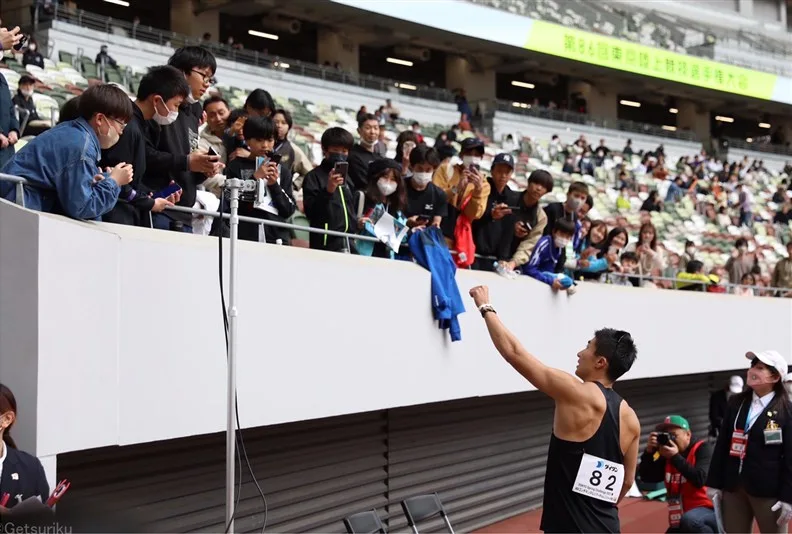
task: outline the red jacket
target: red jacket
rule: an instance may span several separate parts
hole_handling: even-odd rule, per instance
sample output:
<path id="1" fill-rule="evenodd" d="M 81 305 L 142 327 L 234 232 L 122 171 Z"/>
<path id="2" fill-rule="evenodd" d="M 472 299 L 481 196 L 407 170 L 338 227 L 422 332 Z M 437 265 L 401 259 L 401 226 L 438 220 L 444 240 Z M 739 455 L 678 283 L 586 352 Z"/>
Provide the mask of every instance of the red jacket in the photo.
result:
<path id="1" fill-rule="evenodd" d="M 686 483 L 687 481 L 675 467 L 670 462 L 666 462 L 665 475 L 665 485 L 669 496 L 681 496 L 683 512 L 699 507 L 713 508 L 713 504 L 707 496 L 706 487 L 697 487 L 692 484 Z M 696 458 L 696 452 L 700 446 L 704 443 L 703 439 L 691 446 L 687 456 L 686 461 L 693 466 L 695 466 Z"/>

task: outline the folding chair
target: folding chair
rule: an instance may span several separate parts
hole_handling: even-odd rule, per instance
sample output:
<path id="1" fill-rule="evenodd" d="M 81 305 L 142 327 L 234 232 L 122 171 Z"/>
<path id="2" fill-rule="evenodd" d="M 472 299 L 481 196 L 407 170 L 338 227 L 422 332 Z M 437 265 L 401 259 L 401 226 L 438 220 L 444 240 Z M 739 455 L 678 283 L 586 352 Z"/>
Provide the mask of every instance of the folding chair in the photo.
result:
<path id="1" fill-rule="evenodd" d="M 387 531 L 381 521 L 379 516 L 375 510 L 371 510 L 354 514 L 343 519 L 344 524 L 349 534 L 387 534 Z"/>
<path id="2" fill-rule="evenodd" d="M 455 533 L 437 493 L 424 495 L 417 496 L 406 499 L 401 502 L 402 507 L 409 524 L 414 534 L 420 534 L 415 523 L 440 515 L 442 518 L 450 534 Z"/>

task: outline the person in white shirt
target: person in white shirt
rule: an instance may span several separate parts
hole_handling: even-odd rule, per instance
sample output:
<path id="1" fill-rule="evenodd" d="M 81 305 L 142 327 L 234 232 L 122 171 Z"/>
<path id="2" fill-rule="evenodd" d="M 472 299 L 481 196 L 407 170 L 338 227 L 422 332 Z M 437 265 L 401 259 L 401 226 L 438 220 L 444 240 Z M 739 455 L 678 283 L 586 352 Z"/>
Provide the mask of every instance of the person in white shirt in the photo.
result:
<path id="1" fill-rule="evenodd" d="M 792 408 L 784 384 L 788 369 L 787 361 L 776 351 L 769 350 L 761 352 L 747 352 L 746 357 L 752 362 L 747 374 L 747 390 L 731 398 L 714 451 L 707 480 L 708 495 L 722 512 L 722 522 L 725 532 L 751 532 L 754 519 L 762 533 L 786 533 L 788 523 L 792 517 Z"/>

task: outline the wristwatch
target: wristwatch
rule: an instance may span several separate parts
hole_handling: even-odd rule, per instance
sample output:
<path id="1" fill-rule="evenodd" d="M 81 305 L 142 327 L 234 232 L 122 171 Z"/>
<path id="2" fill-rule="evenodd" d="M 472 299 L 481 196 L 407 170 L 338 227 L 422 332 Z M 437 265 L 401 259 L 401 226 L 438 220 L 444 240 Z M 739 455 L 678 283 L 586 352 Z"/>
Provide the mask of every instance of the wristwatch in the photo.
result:
<path id="1" fill-rule="evenodd" d="M 493 306 L 491 304 L 487 303 L 482 305 L 478 307 L 478 309 L 482 316 L 483 318 L 489 312 L 491 312 L 497 314 L 497 312 Z"/>

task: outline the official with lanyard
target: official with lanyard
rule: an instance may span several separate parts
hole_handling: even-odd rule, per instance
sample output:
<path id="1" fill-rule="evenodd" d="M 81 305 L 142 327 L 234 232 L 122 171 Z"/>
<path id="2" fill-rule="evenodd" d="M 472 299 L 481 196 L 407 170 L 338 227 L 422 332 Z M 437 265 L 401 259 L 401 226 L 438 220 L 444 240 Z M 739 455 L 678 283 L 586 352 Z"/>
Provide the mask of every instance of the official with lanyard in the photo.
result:
<path id="1" fill-rule="evenodd" d="M 752 362 L 747 374 L 747 391 L 731 398 L 715 447 L 707 480 L 708 494 L 721 511 L 724 530 L 728 533 L 751 532 L 754 518 L 761 533 L 786 533 L 788 523 L 792 517 L 792 408 L 784 387 L 784 380 L 787 375 L 787 361 L 777 352 L 771 350 L 757 353 L 749 352 L 745 355 Z"/>

